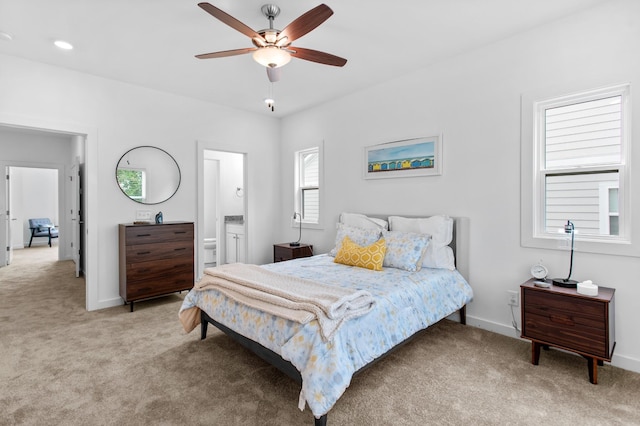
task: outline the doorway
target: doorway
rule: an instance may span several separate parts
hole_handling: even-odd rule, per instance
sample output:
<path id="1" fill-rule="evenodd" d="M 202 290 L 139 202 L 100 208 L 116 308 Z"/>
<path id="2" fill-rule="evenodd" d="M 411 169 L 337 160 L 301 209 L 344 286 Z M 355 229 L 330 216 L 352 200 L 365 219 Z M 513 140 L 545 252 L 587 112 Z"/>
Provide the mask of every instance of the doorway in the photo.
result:
<path id="1" fill-rule="evenodd" d="M 47 218 L 59 229 L 60 220 L 59 213 L 59 172 L 57 168 L 48 168 L 22 167 L 8 166 L 7 171 L 9 186 L 7 211 L 9 211 L 10 228 L 8 234 L 8 244 L 10 255 L 9 264 L 13 253 L 14 249 L 25 249 L 49 244 L 48 238 L 40 237 L 31 238 L 31 230 L 29 226 L 29 219 L 42 218 Z M 65 241 L 66 237 L 63 235 L 51 240 L 51 251 L 56 251 L 57 260 L 62 259 L 59 241 Z"/>
<path id="2" fill-rule="evenodd" d="M 80 158 L 84 158 L 86 135 L 0 124 L 0 150 L 2 154 L 0 161 L 0 169 L 7 173 L 7 183 L 0 191 L 1 212 L 0 217 L 4 223 L 0 227 L 0 247 L 7 247 L 7 257 L 0 259 L 0 267 L 10 264 L 14 248 L 28 250 L 30 241 L 33 248 L 40 247 L 55 251 L 55 259 L 60 260 L 73 259 L 79 267 L 81 247 L 79 240 L 79 232 L 74 228 L 78 223 L 77 217 L 80 210 L 77 203 L 71 202 L 78 199 L 79 194 L 74 193 L 75 186 L 69 185 L 69 181 L 80 182 L 80 174 L 70 176 L 75 170 L 77 174 Z M 29 218 L 49 218 L 58 229 L 58 239 L 52 239 L 52 248 L 48 249 L 48 238 L 35 238 L 31 242 L 31 233 L 28 223 Z M 69 164 L 70 159 L 76 156 L 76 164 Z M 75 276 L 80 276 L 78 267 Z"/>
<path id="3" fill-rule="evenodd" d="M 242 153 L 216 150 L 199 141 L 198 146 L 198 212 L 197 227 L 198 231 L 197 246 L 197 278 L 201 278 L 204 268 L 226 263 L 239 262 L 246 262 L 247 256 L 247 214 L 245 181 L 246 171 L 246 154 Z"/>

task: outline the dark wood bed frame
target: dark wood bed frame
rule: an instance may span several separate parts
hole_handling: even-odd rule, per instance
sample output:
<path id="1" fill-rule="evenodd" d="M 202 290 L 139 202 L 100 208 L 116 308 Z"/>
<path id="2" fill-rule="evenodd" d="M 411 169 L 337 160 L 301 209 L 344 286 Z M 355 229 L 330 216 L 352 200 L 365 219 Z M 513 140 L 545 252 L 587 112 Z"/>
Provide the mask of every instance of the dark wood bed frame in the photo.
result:
<path id="1" fill-rule="evenodd" d="M 256 342 L 247 338 L 213 319 L 203 311 L 201 311 L 201 340 L 206 338 L 208 324 L 212 324 L 233 339 L 290 377 L 301 385 L 302 379 L 300 372 L 289 362 L 276 353 Z M 450 245 L 455 253 L 456 267 L 461 274 L 467 279 L 469 270 L 468 256 L 469 218 L 454 218 L 453 237 Z M 387 352 L 355 372 L 354 376 L 373 365 L 411 340 L 424 331 L 427 329 L 419 331 L 394 347 Z M 327 426 L 327 413 L 319 418 L 314 418 L 316 426 Z M 466 324 L 466 305 L 459 309 L 460 324 Z M 367 216 L 387 219 L 389 215 L 368 214 Z M 404 217 L 418 217 L 405 215 Z"/>

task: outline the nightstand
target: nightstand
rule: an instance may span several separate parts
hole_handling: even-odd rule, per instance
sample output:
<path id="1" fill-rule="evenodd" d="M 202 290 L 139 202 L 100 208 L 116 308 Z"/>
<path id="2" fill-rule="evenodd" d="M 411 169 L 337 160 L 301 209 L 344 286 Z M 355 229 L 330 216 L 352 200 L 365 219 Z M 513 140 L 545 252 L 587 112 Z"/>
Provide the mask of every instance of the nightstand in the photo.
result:
<path id="1" fill-rule="evenodd" d="M 301 243 L 299 246 L 292 246 L 288 243 L 282 243 L 278 244 L 274 244 L 274 263 L 298 258 L 309 257 L 313 255 L 313 246 L 311 245 Z"/>
<path id="2" fill-rule="evenodd" d="M 615 309 L 614 298 L 615 288 L 598 287 L 598 296 L 587 296 L 578 293 L 575 288 L 566 288 L 553 285 L 549 288 L 535 287 L 532 279 L 521 285 L 522 320 L 522 332 L 521 337 L 532 341 L 532 364 L 538 365 L 541 347 L 552 346 L 579 354 L 588 360 L 589 379 L 591 383 L 597 384 L 597 366 L 606 361 L 610 362 L 615 348 L 615 329 L 614 325 Z"/>

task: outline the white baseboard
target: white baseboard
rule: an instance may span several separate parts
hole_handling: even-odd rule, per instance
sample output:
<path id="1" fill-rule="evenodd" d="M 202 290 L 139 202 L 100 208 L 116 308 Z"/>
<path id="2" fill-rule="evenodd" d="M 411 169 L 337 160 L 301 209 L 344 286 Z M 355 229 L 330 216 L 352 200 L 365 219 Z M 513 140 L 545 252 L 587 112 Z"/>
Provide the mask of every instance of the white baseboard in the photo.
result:
<path id="1" fill-rule="evenodd" d="M 99 300 L 97 306 L 89 308 L 90 311 L 97 310 L 114 307 L 115 306 L 121 306 L 125 303 L 121 297 L 115 297 L 117 298 Z"/>
<path id="2" fill-rule="evenodd" d="M 528 340 L 520 338 L 520 331 L 516 332 L 512 326 L 493 322 L 472 316 L 467 315 L 467 325 L 479 328 L 509 337 L 516 338 L 520 340 L 528 341 Z M 638 373 L 640 373 L 640 360 L 623 354 L 616 354 L 614 349 L 614 356 L 613 354 L 611 365 L 620 368 Z"/>

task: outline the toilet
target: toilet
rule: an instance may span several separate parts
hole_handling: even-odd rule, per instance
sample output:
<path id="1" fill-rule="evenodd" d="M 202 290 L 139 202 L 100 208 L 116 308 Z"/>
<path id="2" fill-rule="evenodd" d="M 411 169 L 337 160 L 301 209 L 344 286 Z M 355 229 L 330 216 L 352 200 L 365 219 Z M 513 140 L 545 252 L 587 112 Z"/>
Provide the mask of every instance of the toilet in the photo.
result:
<path id="1" fill-rule="evenodd" d="M 208 267 L 216 266 L 217 238 L 204 238 L 204 258 L 205 266 Z"/>

